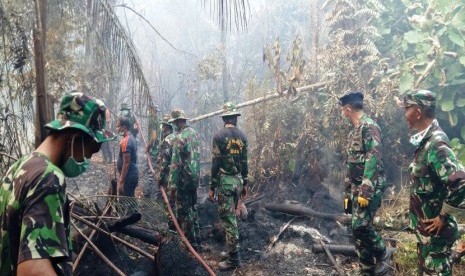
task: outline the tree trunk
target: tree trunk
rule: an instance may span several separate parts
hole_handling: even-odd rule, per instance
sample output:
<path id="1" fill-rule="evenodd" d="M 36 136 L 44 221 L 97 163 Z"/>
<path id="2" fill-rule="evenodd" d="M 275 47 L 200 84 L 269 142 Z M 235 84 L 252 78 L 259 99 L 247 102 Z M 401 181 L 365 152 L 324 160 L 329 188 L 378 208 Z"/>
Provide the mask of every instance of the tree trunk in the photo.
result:
<path id="1" fill-rule="evenodd" d="M 318 79 L 318 57 L 319 35 L 319 31 L 320 23 L 319 12 L 318 8 L 319 6 L 319 2 L 318 0 L 314 0 L 312 1 L 311 2 L 311 16 L 312 36 L 312 40 L 311 55 L 310 53 L 311 58 L 310 65 L 311 63 L 310 69 L 311 67 L 311 81 L 315 83 Z"/>
<path id="2" fill-rule="evenodd" d="M 43 25 L 45 19 L 45 15 L 44 13 L 46 5 L 46 0 L 35 0 L 35 10 L 36 14 L 35 23 L 33 34 L 34 38 L 34 52 L 35 60 L 36 82 L 36 103 L 35 136 L 35 148 L 40 145 L 47 135 L 47 131 L 44 125 L 51 120 L 52 116 L 50 116 L 50 107 L 47 95 L 46 86 L 46 77 L 44 56 L 45 46 L 45 29 Z"/>
<path id="3" fill-rule="evenodd" d="M 226 32 L 224 24 L 221 29 L 221 46 L 223 54 L 222 61 L 222 67 L 223 95 L 223 99 L 225 103 L 229 100 L 228 90 L 229 88 L 229 84 L 227 62 L 227 57 L 226 36 Z"/>

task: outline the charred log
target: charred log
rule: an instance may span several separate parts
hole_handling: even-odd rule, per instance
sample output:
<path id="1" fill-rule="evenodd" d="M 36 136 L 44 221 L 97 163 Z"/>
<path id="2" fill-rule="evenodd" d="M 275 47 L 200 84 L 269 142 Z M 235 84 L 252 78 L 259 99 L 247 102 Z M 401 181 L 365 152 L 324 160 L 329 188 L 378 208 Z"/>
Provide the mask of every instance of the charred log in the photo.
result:
<path id="1" fill-rule="evenodd" d="M 299 204 L 270 204 L 265 206 L 266 209 L 273 212 L 280 212 L 296 216 L 303 216 L 314 217 L 332 221 L 336 221 L 345 224 L 349 224 L 351 220 L 350 217 L 342 214 L 332 214 L 314 211 L 313 209 L 303 206 Z"/>

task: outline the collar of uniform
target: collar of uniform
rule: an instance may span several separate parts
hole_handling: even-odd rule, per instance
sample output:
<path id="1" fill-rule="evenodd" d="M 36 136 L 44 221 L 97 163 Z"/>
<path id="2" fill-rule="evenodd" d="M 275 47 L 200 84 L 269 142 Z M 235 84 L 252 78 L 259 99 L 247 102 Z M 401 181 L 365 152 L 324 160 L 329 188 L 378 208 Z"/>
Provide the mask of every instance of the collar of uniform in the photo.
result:
<path id="1" fill-rule="evenodd" d="M 423 138 L 421 143 L 425 143 L 423 142 L 426 141 L 431 137 L 433 133 L 439 126 L 437 119 L 434 119 L 430 125 L 429 124 L 428 129 Z"/>
<path id="2" fill-rule="evenodd" d="M 366 121 L 367 117 L 367 116 L 364 112 L 358 121 L 357 124 L 358 125 L 354 128 L 360 128 L 363 122 Z"/>

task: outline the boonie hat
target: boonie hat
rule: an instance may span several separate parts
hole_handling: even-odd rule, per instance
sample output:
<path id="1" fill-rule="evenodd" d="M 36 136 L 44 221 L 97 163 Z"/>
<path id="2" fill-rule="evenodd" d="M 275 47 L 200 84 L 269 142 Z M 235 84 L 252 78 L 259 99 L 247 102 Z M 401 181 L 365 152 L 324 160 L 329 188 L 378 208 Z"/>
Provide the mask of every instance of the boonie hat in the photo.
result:
<path id="1" fill-rule="evenodd" d="M 400 100 L 397 104 L 401 107 L 407 107 L 413 105 L 417 105 L 421 107 L 435 107 L 436 105 L 436 95 L 435 93 L 428 90 L 414 90 L 410 91 L 404 95 L 402 100 Z"/>
<path id="2" fill-rule="evenodd" d="M 233 102 L 228 102 L 223 105 L 221 117 L 230 116 L 241 116 L 241 114 L 237 111 L 236 106 Z"/>
<path id="3" fill-rule="evenodd" d="M 79 92 L 75 92 L 64 95 L 61 101 L 59 110 L 57 115 L 57 119 L 54 120 L 45 125 L 46 128 L 60 131 L 69 128 L 73 128 L 81 130 L 91 136 L 96 142 L 100 143 L 112 140 L 117 137 L 114 133 L 106 129 L 105 130 L 106 125 L 105 114 L 106 108 L 103 101 L 84 94 Z"/>

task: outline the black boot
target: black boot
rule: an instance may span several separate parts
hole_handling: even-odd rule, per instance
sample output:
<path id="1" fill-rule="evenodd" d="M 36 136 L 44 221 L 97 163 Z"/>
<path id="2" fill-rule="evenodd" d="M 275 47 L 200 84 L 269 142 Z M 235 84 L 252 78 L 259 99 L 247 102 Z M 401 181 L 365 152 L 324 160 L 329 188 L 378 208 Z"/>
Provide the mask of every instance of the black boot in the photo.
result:
<path id="1" fill-rule="evenodd" d="M 226 260 L 219 263 L 219 270 L 222 271 L 232 270 L 237 268 L 240 267 L 239 253 L 237 252 L 233 252 L 235 253 L 229 253 L 229 258 Z"/>
<path id="2" fill-rule="evenodd" d="M 392 254 L 393 251 L 391 250 L 386 249 L 384 253 L 381 257 L 375 259 L 377 259 L 377 260 L 375 268 L 375 275 L 378 276 L 388 276 L 393 275 L 393 268 L 391 260 Z"/>

